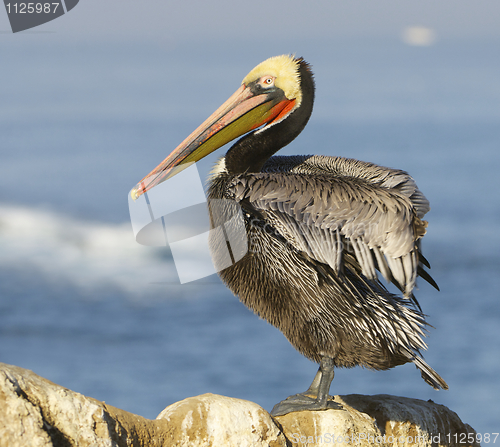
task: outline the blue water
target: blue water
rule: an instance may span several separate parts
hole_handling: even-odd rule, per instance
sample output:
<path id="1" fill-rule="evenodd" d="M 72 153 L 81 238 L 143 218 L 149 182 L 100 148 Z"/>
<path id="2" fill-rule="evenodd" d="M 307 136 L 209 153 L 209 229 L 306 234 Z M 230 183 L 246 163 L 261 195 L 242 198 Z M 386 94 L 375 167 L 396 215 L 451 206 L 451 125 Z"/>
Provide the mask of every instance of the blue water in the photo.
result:
<path id="1" fill-rule="evenodd" d="M 296 50 L 313 64 L 317 82 L 317 100 L 313 117 L 303 134 L 283 153 L 320 153 L 353 157 L 409 171 L 430 201 L 429 228 L 423 248 L 441 292 L 421 282 L 417 296 L 434 329 L 430 330 L 426 360 L 447 380 L 451 390 L 436 392 L 424 383 L 412 364 L 384 372 L 338 370 L 330 391 L 335 394 L 393 394 L 432 400 L 448 406 L 480 433 L 499 432 L 500 304 L 500 200 L 499 196 L 500 130 L 500 42 L 447 42 L 428 48 L 412 48 L 395 41 L 294 43 L 292 48 L 276 43 L 263 52 L 258 45 L 242 44 L 238 53 L 220 46 L 209 56 L 201 45 L 166 47 L 151 43 L 44 45 L 40 37 L 0 43 L 3 81 L 0 90 L 0 361 L 28 368 L 60 385 L 152 419 L 167 405 L 187 397 L 208 392 L 251 400 L 270 410 L 276 402 L 307 387 L 317 368 L 293 349 L 281 333 L 249 312 L 215 277 L 180 286 L 169 250 L 136 245 L 128 219 L 127 192 L 237 88 L 241 79 L 256 64 L 270 55 Z M 203 176 L 221 151 L 198 163 Z"/>

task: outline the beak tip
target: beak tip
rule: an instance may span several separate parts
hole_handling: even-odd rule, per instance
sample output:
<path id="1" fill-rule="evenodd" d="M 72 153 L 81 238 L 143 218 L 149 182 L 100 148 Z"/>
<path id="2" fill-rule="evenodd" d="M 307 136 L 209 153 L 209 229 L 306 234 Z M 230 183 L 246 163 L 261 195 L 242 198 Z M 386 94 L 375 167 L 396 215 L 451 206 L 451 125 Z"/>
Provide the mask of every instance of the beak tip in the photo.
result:
<path id="1" fill-rule="evenodd" d="M 136 186 L 130 191 L 130 195 L 133 201 L 137 200 L 140 194 L 139 193 L 139 188 Z"/>

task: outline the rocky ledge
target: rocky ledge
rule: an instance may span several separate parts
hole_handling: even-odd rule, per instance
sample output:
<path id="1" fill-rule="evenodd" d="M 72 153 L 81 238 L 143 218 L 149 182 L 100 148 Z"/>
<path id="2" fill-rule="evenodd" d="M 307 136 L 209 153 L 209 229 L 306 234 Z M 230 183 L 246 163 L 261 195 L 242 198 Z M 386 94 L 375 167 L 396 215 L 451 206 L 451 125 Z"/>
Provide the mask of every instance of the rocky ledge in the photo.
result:
<path id="1" fill-rule="evenodd" d="M 168 406 L 154 421 L 124 411 L 57 385 L 25 369 L 0 363 L 0 447 L 20 447 L 55 446 L 59 447 L 170 446 L 309 446 L 338 444 L 362 446 L 374 445 L 391 446 L 459 446 L 475 445 L 475 431 L 448 408 L 433 402 L 386 395 L 367 396 L 359 395 L 335 396 L 335 401 L 341 403 L 344 409 L 310 412 L 297 412 L 274 418 L 264 409 L 252 402 L 211 394 L 192 397 Z"/>

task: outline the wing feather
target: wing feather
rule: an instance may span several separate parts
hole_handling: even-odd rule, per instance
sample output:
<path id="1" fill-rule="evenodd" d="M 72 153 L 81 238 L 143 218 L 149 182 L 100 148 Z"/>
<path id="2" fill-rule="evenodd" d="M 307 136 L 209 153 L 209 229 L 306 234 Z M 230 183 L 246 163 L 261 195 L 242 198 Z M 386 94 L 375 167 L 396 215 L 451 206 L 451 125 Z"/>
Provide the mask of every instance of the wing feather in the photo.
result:
<path id="1" fill-rule="evenodd" d="M 317 261 L 327 264 L 337 273 L 341 273 L 343 254 L 347 247 L 352 247 L 353 254 L 364 276 L 371 280 L 377 279 L 377 269 L 386 280 L 394 282 L 409 297 L 415 285 L 416 277 L 423 268 L 419 260 L 419 239 L 425 234 L 426 222 L 421 219 L 429 209 L 429 203 L 410 176 L 404 172 L 354 160 L 337 157 L 314 156 L 310 157 L 272 157 L 260 173 L 242 174 L 235 177 L 229 187 L 235 200 L 263 214 L 268 222 L 295 247 Z"/>

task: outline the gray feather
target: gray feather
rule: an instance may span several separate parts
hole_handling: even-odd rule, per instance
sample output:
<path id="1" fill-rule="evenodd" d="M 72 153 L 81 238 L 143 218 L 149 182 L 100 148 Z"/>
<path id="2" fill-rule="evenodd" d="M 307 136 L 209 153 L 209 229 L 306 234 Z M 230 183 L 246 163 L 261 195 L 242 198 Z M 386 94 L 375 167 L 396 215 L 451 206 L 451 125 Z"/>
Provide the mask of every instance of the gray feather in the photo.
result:
<path id="1" fill-rule="evenodd" d="M 345 158 L 320 156 L 298 156 L 290 157 L 276 156 L 270 158 L 260 173 L 236 176 L 230 184 L 230 191 L 237 202 L 247 201 L 258 210 L 266 213 L 267 219 L 285 235 L 289 235 L 295 247 L 317 261 L 329 264 L 338 274 L 343 247 L 338 242 L 339 236 L 350 242 L 362 272 L 369 279 L 377 279 L 376 267 L 387 281 L 395 280 L 400 288 L 409 296 L 414 287 L 418 269 L 417 252 L 417 241 L 425 232 L 425 225 L 420 219 L 429 209 L 428 201 L 418 189 L 413 179 L 403 171 L 381 167 L 373 164 Z"/>

